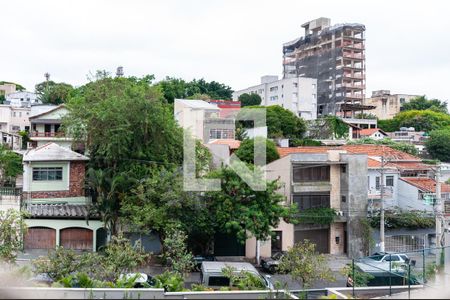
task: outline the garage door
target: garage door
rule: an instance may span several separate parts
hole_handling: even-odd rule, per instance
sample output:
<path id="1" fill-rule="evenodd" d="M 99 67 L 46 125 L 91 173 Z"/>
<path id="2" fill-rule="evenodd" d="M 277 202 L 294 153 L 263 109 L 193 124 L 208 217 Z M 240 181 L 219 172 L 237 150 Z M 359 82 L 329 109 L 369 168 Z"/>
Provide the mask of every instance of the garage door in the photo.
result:
<path id="1" fill-rule="evenodd" d="M 24 238 L 24 249 L 54 249 L 56 246 L 56 230 L 54 229 L 43 227 L 32 227 L 28 229 L 28 230 Z"/>
<path id="2" fill-rule="evenodd" d="M 295 238 L 294 236 L 295 243 L 301 242 L 306 239 L 315 244 L 316 244 L 316 250 L 320 253 L 329 253 L 329 229 L 322 229 L 318 230 L 307 230 L 301 231 L 299 230 L 295 232 Z"/>
<path id="3" fill-rule="evenodd" d="M 93 234 L 92 230 L 87 229 L 83 228 L 67 228 L 60 231 L 60 245 L 65 248 L 69 249 L 80 250 L 93 250 Z"/>

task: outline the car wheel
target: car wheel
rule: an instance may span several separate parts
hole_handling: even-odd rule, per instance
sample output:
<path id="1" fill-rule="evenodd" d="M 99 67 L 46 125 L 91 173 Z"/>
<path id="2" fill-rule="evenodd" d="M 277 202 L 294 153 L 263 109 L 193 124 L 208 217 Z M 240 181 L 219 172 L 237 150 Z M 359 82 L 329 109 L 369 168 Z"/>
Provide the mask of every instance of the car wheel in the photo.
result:
<path id="1" fill-rule="evenodd" d="M 269 268 L 269 272 L 272 274 L 276 273 L 276 267 L 274 266 L 270 266 Z"/>

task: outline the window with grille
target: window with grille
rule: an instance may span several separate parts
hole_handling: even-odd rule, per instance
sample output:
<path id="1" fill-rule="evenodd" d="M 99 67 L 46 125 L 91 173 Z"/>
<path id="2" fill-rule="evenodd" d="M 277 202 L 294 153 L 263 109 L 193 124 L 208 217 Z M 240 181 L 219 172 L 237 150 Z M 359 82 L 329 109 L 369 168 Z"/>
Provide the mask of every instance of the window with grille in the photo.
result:
<path id="1" fill-rule="evenodd" d="M 328 193 L 313 193 L 309 194 L 304 194 L 294 195 L 292 200 L 296 203 L 299 210 L 304 210 L 312 208 L 329 208 L 330 206 L 330 194 Z"/>
<path id="2" fill-rule="evenodd" d="M 295 166 L 293 170 L 293 181 L 296 182 L 319 181 L 329 181 L 330 179 L 330 167 L 328 166 L 311 167 L 299 166 Z"/>

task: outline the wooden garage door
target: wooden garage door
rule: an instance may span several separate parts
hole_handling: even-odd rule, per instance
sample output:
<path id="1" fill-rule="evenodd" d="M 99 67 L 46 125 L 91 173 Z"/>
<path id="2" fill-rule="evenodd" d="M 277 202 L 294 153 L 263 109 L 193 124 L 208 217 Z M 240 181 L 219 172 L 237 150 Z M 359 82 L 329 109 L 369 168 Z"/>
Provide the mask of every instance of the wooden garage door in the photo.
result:
<path id="1" fill-rule="evenodd" d="M 92 230 L 87 229 L 83 228 L 67 228 L 60 231 L 60 245 L 65 248 L 69 249 L 82 250 L 93 250 L 93 234 Z"/>
<path id="2" fill-rule="evenodd" d="M 54 229 L 43 227 L 32 227 L 28 229 L 28 230 L 24 238 L 24 249 L 54 249 L 56 246 L 56 230 Z"/>
<path id="3" fill-rule="evenodd" d="M 294 236 L 295 243 L 301 242 L 306 239 L 315 244 L 316 244 L 316 251 L 320 253 L 329 253 L 329 229 L 321 229 L 317 230 L 303 230 L 305 231 L 299 230 L 295 231 L 295 238 Z"/>

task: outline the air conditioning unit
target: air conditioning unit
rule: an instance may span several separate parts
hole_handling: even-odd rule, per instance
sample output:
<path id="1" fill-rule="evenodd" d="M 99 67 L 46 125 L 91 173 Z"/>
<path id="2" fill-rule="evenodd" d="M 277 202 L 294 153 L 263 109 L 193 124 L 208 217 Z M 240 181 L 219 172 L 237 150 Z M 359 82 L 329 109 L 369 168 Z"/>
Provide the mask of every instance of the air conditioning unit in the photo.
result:
<path id="1" fill-rule="evenodd" d="M 344 215 L 343 211 L 337 211 L 336 214 L 338 216 L 344 216 Z"/>

